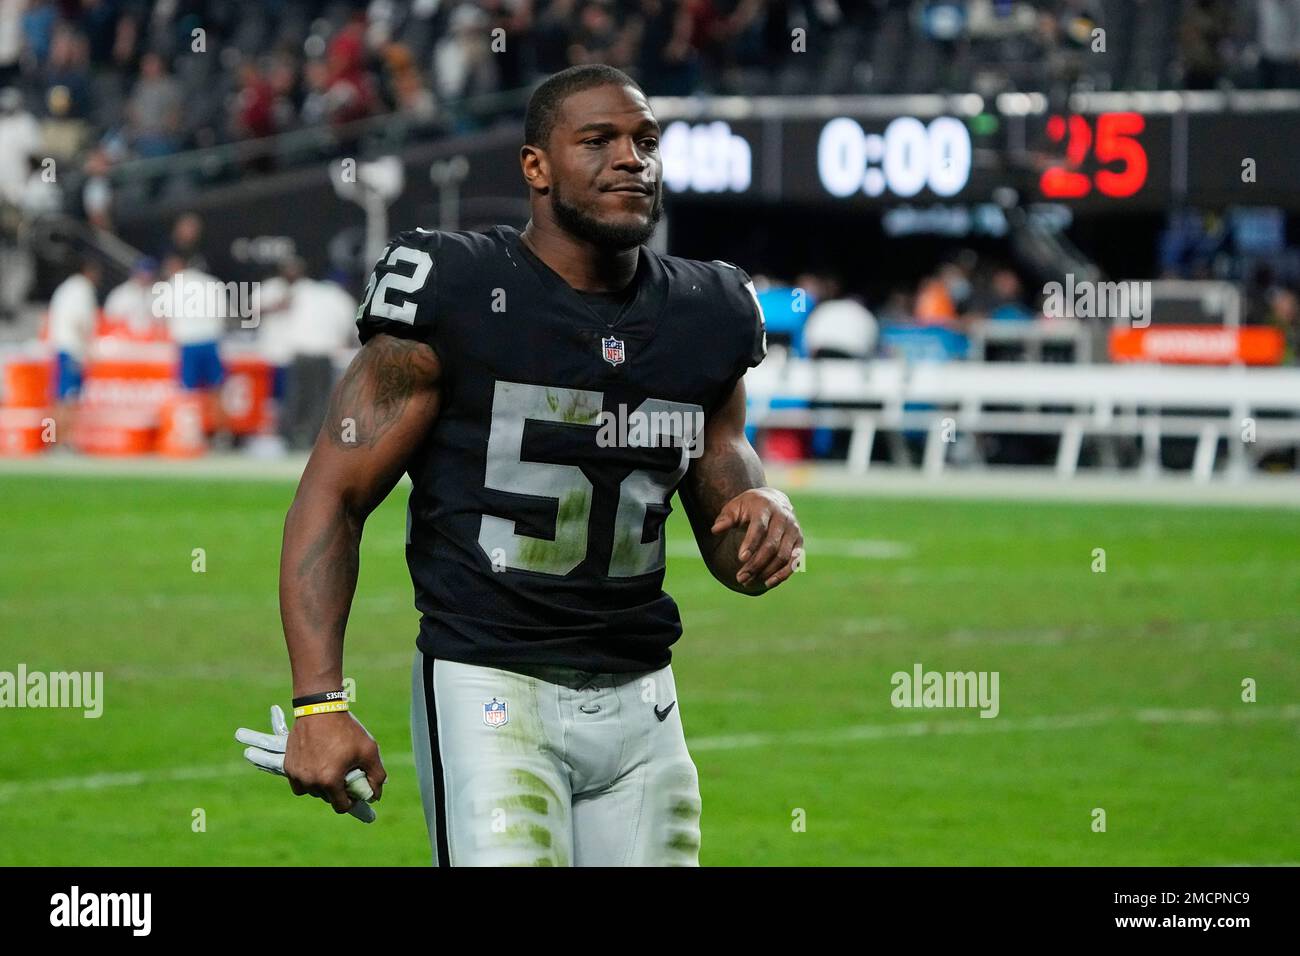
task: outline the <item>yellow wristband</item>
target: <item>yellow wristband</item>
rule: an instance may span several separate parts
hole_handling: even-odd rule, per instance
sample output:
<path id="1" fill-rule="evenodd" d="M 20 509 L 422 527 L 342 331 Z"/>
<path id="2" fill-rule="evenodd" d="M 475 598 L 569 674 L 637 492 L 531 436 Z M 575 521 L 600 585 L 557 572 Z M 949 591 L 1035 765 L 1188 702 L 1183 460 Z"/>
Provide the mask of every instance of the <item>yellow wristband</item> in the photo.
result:
<path id="1" fill-rule="evenodd" d="M 349 703 L 345 699 L 335 701 L 328 701 L 294 708 L 292 715 L 296 718 L 319 714 L 345 712 L 349 710 Z"/>

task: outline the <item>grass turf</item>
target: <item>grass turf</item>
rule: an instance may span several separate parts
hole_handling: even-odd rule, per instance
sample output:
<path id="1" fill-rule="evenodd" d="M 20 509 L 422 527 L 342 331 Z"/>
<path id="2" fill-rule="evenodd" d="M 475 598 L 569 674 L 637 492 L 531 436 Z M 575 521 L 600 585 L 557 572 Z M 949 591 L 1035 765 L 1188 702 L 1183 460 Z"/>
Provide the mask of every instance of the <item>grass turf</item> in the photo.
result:
<path id="1" fill-rule="evenodd" d="M 810 541 L 807 571 L 759 601 L 726 592 L 686 550 L 691 537 L 680 512 L 671 519 L 668 588 L 682 607 L 686 631 L 674 660 L 682 716 L 701 777 L 705 865 L 1286 863 L 1300 860 L 1300 654 L 1300 512 L 1202 507 L 906 500 L 805 496 L 795 500 Z M 0 552 L 0 669 L 104 671 L 105 711 L 94 721 L 68 710 L 0 709 L 0 864 L 126 865 L 427 864 L 429 851 L 409 754 L 408 681 L 416 618 L 402 552 L 405 492 L 399 489 L 370 520 L 347 648 L 347 674 L 358 682 L 356 711 L 383 748 L 390 779 L 376 825 L 364 827 L 242 764 L 235 726 L 263 727 L 271 701 L 287 706 L 289 683 L 275 597 L 280 529 L 294 486 L 276 482 L 3 476 L 5 546 Z M 928 670 L 999 672 L 1001 714 L 991 721 L 970 710 L 895 709 L 890 676 L 918 662 Z M 1258 703 L 1241 701 L 1244 678 L 1258 683 Z M 191 570 L 195 548 L 205 549 L 206 573 Z M 1106 832 L 1093 832 L 1094 807 L 1106 811 Z M 1097 548 L 1105 550 L 1106 572 L 1093 571 Z"/>

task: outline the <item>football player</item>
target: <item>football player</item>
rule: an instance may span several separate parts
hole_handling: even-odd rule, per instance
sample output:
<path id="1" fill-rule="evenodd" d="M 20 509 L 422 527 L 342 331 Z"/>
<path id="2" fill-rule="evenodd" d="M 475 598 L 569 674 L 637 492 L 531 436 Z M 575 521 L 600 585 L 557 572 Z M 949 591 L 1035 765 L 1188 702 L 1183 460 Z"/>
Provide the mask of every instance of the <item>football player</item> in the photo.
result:
<path id="1" fill-rule="evenodd" d="M 394 237 L 374 269 L 357 317 L 363 347 L 341 380 L 286 519 L 279 593 L 298 711 L 282 764 L 294 792 L 324 797 L 342 814 L 354 804 L 344 780 L 360 767 L 378 798 L 385 778 L 376 743 L 348 711 L 341 691 L 344 632 L 356 583 L 362 525 L 405 472 L 412 477 L 405 548 L 421 620 L 412 674 L 411 733 L 435 863 L 442 865 L 697 865 L 701 800 L 670 664 L 670 647 L 682 633 L 677 605 L 664 591 L 664 523 L 678 491 L 705 563 L 722 585 L 755 596 L 782 584 L 799 565 L 803 536 L 786 494 L 766 486 L 762 466 L 746 438 L 743 374 L 766 354 L 763 320 L 750 278 L 734 265 L 657 255 L 645 246 L 662 212 L 663 186 L 659 127 L 639 86 L 616 69 L 597 65 L 565 69 L 538 87 L 528 107 L 521 163 L 532 215 L 523 232 L 500 225 L 483 234 L 413 230 Z"/>

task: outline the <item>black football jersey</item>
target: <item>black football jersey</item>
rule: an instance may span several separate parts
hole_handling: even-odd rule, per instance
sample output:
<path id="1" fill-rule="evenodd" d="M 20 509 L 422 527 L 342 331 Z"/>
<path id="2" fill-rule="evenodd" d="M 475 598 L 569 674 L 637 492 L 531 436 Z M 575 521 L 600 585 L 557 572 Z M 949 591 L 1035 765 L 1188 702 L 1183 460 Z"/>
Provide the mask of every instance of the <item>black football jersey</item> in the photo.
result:
<path id="1" fill-rule="evenodd" d="M 708 419 L 747 369 L 763 359 L 766 345 L 761 310 L 748 275 L 730 264 L 660 256 L 641 246 L 636 275 L 621 310 L 598 310 L 522 245 L 518 230 L 498 226 L 483 234 L 416 230 L 399 234 L 386 248 L 366 290 L 356 322 L 362 342 L 380 333 L 427 342 L 439 356 L 443 373 L 440 415 L 407 467 L 414 486 L 408 504 L 407 559 L 422 617 L 418 646 L 431 656 L 491 666 L 544 663 L 600 672 L 626 672 L 663 667 L 682 628 L 676 603 L 662 590 L 665 562 L 664 524 L 673 494 L 694 456 L 691 425 Z"/>

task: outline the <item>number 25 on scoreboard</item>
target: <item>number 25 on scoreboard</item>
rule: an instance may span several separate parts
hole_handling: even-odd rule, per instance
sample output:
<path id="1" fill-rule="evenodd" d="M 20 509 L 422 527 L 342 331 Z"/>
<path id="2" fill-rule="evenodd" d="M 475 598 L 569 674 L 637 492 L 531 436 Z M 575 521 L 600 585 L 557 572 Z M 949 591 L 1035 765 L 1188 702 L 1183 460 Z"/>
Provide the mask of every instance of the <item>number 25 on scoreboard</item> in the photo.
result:
<path id="1" fill-rule="evenodd" d="M 1046 131 L 1049 141 L 1066 146 L 1064 161 L 1053 164 L 1042 172 L 1039 183 L 1042 196 L 1052 199 L 1078 199 L 1089 195 L 1094 187 L 1103 195 L 1112 198 L 1126 198 L 1138 192 L 1147 181 L 1148 159 L 1145 149 L 1137 138 L 1145 128 L 1145 120 L 1140 114 L 1131 112 L 1099 113 L 1095 118 L 1095 134 L 1088 117 L 1054 115 L 1048 118 Z M 1100 165 L 1121 164 L 1119 168 L 1101 168 L 1090 174 L 1083 169 L 1090 155 Z"/>

